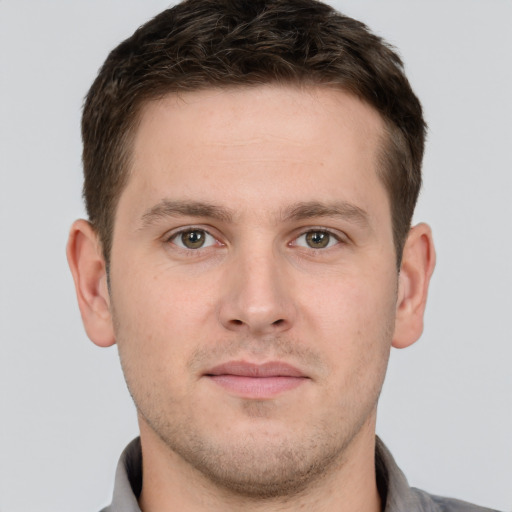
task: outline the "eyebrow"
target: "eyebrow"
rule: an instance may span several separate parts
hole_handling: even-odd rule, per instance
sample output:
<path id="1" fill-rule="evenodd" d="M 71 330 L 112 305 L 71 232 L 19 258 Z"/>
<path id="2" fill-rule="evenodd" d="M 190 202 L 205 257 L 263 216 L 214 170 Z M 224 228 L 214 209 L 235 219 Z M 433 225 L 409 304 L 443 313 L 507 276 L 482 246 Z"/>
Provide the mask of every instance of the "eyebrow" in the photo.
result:
<path id="1" fill-rule="evenodd" d="M 154 222 L 169 217 L 182 217 L 187 216 L 208 218 L 228 223 L 233 221 L 234 213 L 231 209 L 201 201 L 182 201 L 165 199 L 146 210 L 141 217 L 141 230 Z M 300 221 L 314 218 L 333 217 L 356 223 L 364 227 L 369 227 L 370 223 L 368 213 L 357 206 L 345 201 L 340 201 L 332 203 L 324 203 L 316 201 L 294 203 L 283 210 L 280 216 L 282 221 Z"/>
<path id="2" fill-rule="evenodd" d="M 303 220 L 320 217 L 333 217 L 352 222 L 360 225 L 364 227 L 370 227 L 370 222 L 368 213 L 360 207 L 345 201 L 339 201 L 332 203 L 323 203 L 314 201 L 312 202 L 302 202 L 291 206 L 285 209 L 282 214 L 283 220 Z"/>
<path id="3" fill-rule="evenodd" d="M 163 199 L 162 201 L 145 211 L 141 217 L 141 228 L 144 228 L 157 220 L 169 217 L 178 217 L 185 216 L 210 218 L 225 222 L 230 222 L 233 218 L 233 212 L 227 208 L 203 202 L 191 201 L 176 201 L 167 199 Z"/>

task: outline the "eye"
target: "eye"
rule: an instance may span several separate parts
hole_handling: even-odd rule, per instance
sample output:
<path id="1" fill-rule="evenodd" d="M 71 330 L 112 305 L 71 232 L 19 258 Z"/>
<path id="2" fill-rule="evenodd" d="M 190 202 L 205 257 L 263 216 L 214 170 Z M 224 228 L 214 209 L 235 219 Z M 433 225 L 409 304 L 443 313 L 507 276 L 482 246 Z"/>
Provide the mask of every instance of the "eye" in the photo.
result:
<path id="1" fill-rule="evenodd" d="M 216 243 L 216 239 L 206 231 L 201 229 L 189 229 L 177 233 L 170 237 L 169 241 L 184 249 L 190 250 L 203 248 L 211 246 Z"/>
<path id="2" fill-rule="evenodd" d="M 294 241 L 294 245 L 315 249 L 323 249 L 328 248 L 335 245 L 341 241 L 336 236 L 328 231 L 322 230 L 313 230 L 305 233 L 300 236 Z"/>

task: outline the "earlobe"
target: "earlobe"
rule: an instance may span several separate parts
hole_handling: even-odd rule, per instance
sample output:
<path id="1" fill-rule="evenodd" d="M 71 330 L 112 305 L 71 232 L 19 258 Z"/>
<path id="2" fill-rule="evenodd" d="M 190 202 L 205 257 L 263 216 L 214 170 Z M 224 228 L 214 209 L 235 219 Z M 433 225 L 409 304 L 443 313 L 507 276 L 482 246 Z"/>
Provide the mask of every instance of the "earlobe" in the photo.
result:
<path id="1" fill-rule="evenodd" d="M 99 346 L 105 347 L 113 345 L 115 341 L 107 282 L 106 267 L 100 244 L 96 233 L 88 221 L 78 220 L 71 226 L 67 247 L 67 259 L 74 280 L 78 303 L 85 329 L 89 338 Z"/>
<path id="2" fill-rule="evenodd" d="M 399 279 L 399 285 L 396 315 L 395 328 L 392 345 L 397 348 L 404 348 L 414 343 L 420 336 L 423 330 L 423 319 L 430 280 L 435 266 L 436 255 L 430 227 L 423 223 L 413 227 L 410 231 L 404 247 Z"/>

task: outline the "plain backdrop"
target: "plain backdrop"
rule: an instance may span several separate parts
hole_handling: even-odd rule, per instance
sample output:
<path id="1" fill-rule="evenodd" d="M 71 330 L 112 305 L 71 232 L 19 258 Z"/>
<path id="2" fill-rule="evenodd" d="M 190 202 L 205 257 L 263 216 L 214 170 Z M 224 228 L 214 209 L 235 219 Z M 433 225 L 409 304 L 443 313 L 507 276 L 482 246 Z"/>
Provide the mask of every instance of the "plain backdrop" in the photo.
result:
<path id="1" fill-rule="evenodd" d="M 411 81 L 424 106 L 430 129 L 424 169 L 425 183 L 415 218 L 432 225 L 438 250 L 438 264 L 432 284 L 424 336 L 414 347 L 393 352 L 379 410 L 378 430 L 412 484 L 433 493 L 457 497 L 503 510 L 512 510 L 512 199 L 512 1 L 505 0 L 346 0 L 332 3 L 340 10 L 362 20 L 400 49 Z M 89 342 L 83 331 L 64 252 L 68 229 L 73 220 L 84 215 L 82 203 L 79 123 L 83 97 L 109 50 L 169 3 L 161 0 L 0 0 L 0 477 L 0 512 L 95 512 L 110 501 L 117 459 L 126 443 L 137 434 L 136 416 L 119 367 L 116 348 L 100 349 Z"/>

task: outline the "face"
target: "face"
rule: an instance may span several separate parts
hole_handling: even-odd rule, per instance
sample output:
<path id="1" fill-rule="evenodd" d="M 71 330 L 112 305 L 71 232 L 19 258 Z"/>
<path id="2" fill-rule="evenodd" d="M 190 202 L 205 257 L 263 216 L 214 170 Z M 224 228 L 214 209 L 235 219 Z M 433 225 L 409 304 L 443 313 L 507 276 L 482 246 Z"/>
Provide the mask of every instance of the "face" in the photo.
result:
<path id="1" fill-rule="evenodd" d="M 381 388 L 394 330 L 398 283 L 388 196 L 377 174 L 377 157 L 384 125 L 376 112 L 356 98 L 337 89 L 269 86 L 188 93 L 153 102 L 145 106 L 135 140 L 129 181 L 118 202 L 111 258 L 111 306 L 119 351 L 128 386 L 138 409 L 142 432 L 150 432 L 162 440 L 172 456 L 190 465 L 213 481 L 243 493 L 276 495 L 300 488 L 320 474 L 340 465 L 350 445 L 362 436 L 372 436 L 376 403 Z"/>

